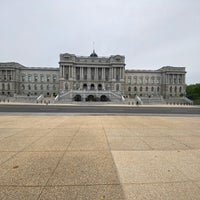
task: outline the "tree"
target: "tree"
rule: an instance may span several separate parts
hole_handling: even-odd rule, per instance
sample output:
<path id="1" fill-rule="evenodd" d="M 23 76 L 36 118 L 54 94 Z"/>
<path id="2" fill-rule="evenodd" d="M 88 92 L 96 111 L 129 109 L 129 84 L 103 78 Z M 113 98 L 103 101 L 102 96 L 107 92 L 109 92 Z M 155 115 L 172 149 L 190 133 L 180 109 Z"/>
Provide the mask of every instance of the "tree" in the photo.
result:
<path id="1" fill-rule="evenodd" d="M 186 88 L 186 95 L 189 99 L 193 100 L 195 104 L 200 104 L 200 83 L 198 83 L 196 84 L 188 85 Z"/>

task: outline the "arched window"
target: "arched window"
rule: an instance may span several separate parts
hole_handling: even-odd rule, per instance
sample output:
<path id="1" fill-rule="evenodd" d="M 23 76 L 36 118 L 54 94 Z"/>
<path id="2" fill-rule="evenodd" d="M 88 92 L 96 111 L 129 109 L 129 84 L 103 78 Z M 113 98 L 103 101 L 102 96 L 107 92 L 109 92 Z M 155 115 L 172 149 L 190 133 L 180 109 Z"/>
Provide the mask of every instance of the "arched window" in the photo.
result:
<path id="1" fill-rule="evenodd" d="M 152 87 L 151 89 L 152 93 L 154 91 L 154 87 Z"/>
<path id="2" fill-rule="evenodd" d="M 141 86 L 140 88 L 140 92 L 142 92 L 143 88 Z"/>
<path id="3" fill-rule="evenodd" d="M 28 90 L 31 90 L 31 85 L 28 85 Z"/>
<path id="4" fill-rule="evenodd" d="M 170 93 L 172 93 L 172 85 L 170 88 Z"/>
<path id="5" fill-rule="evenodd" d="M 95 90 L 95 88 L 94 84 L 91 84 L 90 86 L 90 90 Z"/>
<path id="6" fill-rule="evenodd" d="M 136 92 L 137 91 L 137 87 L 134 87 L 134 91 Z"/>
<path id="7" fill-rule="evenodd" d="M 180 94 L 182 91 L 182 87 L 180 87 L 179 90 Z"/>
<path id="8" fill-rule="evenodd" d="M 146 87 L 146 92 L 148 92 L 148 87 Z"/>
<path id="9" fill-rule="evenodd" d="M 157 86 L 157 92 L 161 91 L 160 90 L 159 86 L 158 88 Z"/>
<path id="10" fill-rule="evenodd" d="M 174 91 L 175 89 L 175 93 L 177 93 L 177 87 L 175 85 Z"/>
<path id="11" fill-rule="evenodd" d="M 131 87 L 128 87 L 128 91 L 131 91 Z"/>
<path id="12" fill-rule="evenodd" d="M 83 90 L 87 90 L 87 84 L 85 84 L 87 83 L 83 84 Z"/>
<path id="13" fill-rule="evenodd" d="M 98 90 L 102 90 L 102 84 L 98 84 Z"/>

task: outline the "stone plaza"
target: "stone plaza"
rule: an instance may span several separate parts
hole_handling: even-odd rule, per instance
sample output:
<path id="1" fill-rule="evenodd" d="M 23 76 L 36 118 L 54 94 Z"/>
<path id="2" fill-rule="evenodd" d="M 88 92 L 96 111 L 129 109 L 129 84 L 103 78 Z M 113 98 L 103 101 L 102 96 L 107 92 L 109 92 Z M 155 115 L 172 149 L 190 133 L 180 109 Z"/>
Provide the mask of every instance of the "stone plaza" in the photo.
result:
<path id="1" fill-rule="evenodd" d="M 200 117 L 150 116 L 0 116 L 0 199 L 5 200 L 27 199 L 32 200 L 46 199 L 73 200 L 142 200 L 146 199 L 151 200 L 163 199 L 164 200 L 200 200 Z"/>

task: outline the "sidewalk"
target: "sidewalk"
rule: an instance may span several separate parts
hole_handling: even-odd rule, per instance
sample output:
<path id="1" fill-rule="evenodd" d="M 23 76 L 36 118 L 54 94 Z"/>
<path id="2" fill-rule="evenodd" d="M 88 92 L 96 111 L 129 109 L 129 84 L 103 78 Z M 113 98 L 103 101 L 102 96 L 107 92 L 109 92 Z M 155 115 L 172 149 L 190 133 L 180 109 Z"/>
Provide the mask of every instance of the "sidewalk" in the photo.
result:
<path id="1" fill-rule="evenodd" d="M 171 200 L 193 200 L 200 200 L 200 117 L 156 117 L 134 116 L 99 116 L 50 116 L 46 117 L 36 116 L 0 116 L 0 199 L 5 200 L 17 199 L 42 200 L 60 199 L 79 200 L 136 200 L 150 199 L 154 200 L 158 199 Z"/>

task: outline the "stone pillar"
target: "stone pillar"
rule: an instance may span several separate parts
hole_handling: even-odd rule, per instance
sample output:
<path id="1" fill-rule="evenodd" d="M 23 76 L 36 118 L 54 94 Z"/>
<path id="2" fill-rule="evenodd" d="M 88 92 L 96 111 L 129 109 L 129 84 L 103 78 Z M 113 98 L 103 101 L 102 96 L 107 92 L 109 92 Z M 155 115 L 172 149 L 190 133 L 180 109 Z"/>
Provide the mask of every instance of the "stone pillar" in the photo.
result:
<path id="1" fill-rule="evenodd" d="M 105 68 L 102 67 L 102 81 L 105 81 Z"/>
<path id="2" fill-rule="evenodd" d="M 80 67 L 80 80 L 83 80 L 83 67 Z"/>
<path id="3" fill-rule="evenodd" d="M 91 68 L 87 68 L 87 80 L 89 80 L 90 82 L 91 78 Z"/>
<path id="4" fill-rule="evenodd" d="M 66 66 L 63 66 L 63 71 L 62 76 L 64 79 L 65 67 Z"/>
<path id="5" fill-rule="evenodd" d="M 98 69 L 99 68 L 95 67 L 95 74 L 94 78 L 95 76 L 95 81 L 98 81 Z"/>

